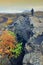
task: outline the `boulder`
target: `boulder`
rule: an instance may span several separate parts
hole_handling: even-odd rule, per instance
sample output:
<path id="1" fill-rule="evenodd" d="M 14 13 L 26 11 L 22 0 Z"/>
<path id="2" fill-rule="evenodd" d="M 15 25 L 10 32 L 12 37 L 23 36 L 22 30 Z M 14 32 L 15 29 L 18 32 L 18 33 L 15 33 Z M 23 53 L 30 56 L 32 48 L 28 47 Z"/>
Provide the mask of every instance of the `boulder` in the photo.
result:
<path id="1" fill-rule="evenodd" d="M 34 52 L 26 54 L 25 55 L 23 59 L 23 65 L 43 65 L 43 55 L 39 52 Z"/>

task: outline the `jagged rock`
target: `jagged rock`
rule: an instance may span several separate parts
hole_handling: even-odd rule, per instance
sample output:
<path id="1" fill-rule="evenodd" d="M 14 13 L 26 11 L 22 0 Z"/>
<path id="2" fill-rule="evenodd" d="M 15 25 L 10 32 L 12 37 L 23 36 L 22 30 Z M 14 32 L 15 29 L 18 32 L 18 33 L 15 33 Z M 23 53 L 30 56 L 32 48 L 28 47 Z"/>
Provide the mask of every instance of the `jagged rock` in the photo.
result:
<path id="1" fill-rule="evenodd" d="M 16 21 L 13 20 L 13 23 L 11 25 L 8 25 L 7 29 L 12 31 L 15 32 L 17 36 L 17 40 L 18 38 L 20 39 L 19 42 L 20 40 L 24 40 L 27 41 L 30 38 L 30 36 L 32 36 L 33 35 L 32 29 L 33 30 L 33 25 L 32 24 L 30 24 L 30 19 L 29 16 L 25 15 L 25 17 L 24 16 L 19 16 Z M 21 37 L 19 38 L 19 37 Z M 20 39 L 21 38 L 21 39 Z"/>
<path id="2" fill-rule="evenodd" d="M 41 17 L 39 18 L 35 16 L 31 17 L 33 16 L 29 17 L 30 19 L 30 23 L 34 25 L 33 33 L 37 35 L 41 34 L 39 35 L 41 35 L 43 31 L 43 19 Z"/>
<path id="3" fill-rule="evenodd" d="M 22 38 L 27 41 L 27 40 L 31 37 L 29 36 L 33 34 L 31 28 L 29 17 L 27 15 L 26 17 L 21 16 L 16 20 L 18 21 L 14 22 L 15 28 L 16 35 L 17 34 Z"/>
<path id="4" fill-rule="evenodd" d="M 33 51 L 31 47 L 30 48 L 29 44 L 26 43 L 24 48 L 25 52 L 25 53 L 29 53 Z"/>
<path id="5" fill-rule="evenodd" d="M 40 46 L 41 53 L 43 54 L 43 40 Z"/>
<path id="6" fill-rule="evenodd" d="M 41 44 L 42 46 L 43 49 L 43 40 Z"/>
<path id="7" fill-rule="evenodd" d="M 43 65 L 43 55 L 39 52 L 34 52 L 26 54 L 25 55 L 23 59 L 23 65 Z"/>
<path id="8" fill-rule="evenodd" d="M 39 35 L 38 35 L 36 39 L 34 36 L 30 38 L 30 40 L 26 43 L 34 50 L 40 51 L 41 49 L 41 44 L 43 40 L 43 34 Z"/>

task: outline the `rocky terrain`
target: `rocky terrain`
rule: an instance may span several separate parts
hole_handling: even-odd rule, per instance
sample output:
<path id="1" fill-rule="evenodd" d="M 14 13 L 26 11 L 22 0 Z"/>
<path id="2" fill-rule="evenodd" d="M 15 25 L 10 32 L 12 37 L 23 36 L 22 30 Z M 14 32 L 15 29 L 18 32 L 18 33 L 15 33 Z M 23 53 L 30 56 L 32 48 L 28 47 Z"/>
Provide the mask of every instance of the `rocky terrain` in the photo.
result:
<path id="1" fill-rule="evenodd" d="M 21 14 L 3 14 L 3 15 L 0 15 L 0 35 L 2 33 L 1 31 L 3 31 L 3 30 L 9 30 L 13 32 L 16 33 L 16 37 L 18 42 L 22 42 L 22 45 L 23 45 L 23 53 L 21 54 L 21 57 L 19 59 L 22 58 L 21 60 L 17 60 L 15 61 L 15 59 L 14 58 L 9 60 L 8 58 L 6 59 L 7 62 L 4 63 L 2 63 L 2 61 L 3 59 L 1 58 L 1 56 L 0 56 L 0 64 L 2 63 L 2 65 L 6 65 L 6 63 L 8 63 L 7 65 L 11 64 L 10 65 L 14 65 L 15 64 L 15 65 L 43 65 L 43 14 L 39 12 L 38 15 L 37 12 L 34 15 L 34 16 L 31 16 L 32 15 L 26 14 L 25 13 L 23 14 L 22 12 Z M 17 62 L 15 63 L 15 62 Z"/>

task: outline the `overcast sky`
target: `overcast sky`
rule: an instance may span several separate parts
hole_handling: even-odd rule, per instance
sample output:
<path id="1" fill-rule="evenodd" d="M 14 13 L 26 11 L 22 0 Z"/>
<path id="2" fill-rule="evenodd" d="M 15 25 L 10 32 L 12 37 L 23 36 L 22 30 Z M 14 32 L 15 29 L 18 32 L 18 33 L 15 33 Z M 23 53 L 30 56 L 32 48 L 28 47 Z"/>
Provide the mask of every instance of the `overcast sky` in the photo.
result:
<path id="1" fill-rule="evenodd" d="M 24 10 L 31 10 L 32 7 L 33 9 L 34 7 L 35 11 L 41 10 L 39 11 L 43 11 L 43 0 L 0 0 L 0 12 L 11 12 L 9 13 L 16 12 L 20 12 Z"/>

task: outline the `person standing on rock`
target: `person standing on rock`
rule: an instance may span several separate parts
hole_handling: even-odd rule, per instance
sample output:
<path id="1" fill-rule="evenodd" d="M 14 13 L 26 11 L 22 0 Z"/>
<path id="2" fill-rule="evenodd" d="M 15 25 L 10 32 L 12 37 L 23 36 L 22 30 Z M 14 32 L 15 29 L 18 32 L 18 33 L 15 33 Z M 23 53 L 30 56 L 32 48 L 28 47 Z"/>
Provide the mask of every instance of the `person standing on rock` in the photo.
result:
<path id="1" fill-rule="evenodd" d="M 31 13 L 32 17 L 34 14 L 34 9 L 32 8 Z"/>

